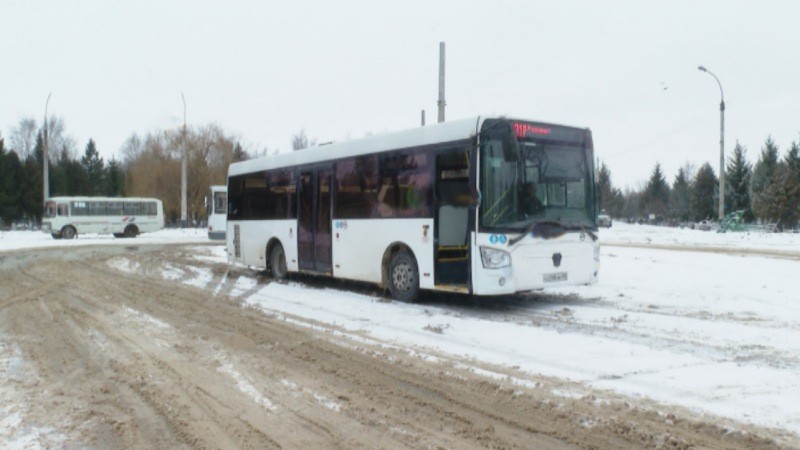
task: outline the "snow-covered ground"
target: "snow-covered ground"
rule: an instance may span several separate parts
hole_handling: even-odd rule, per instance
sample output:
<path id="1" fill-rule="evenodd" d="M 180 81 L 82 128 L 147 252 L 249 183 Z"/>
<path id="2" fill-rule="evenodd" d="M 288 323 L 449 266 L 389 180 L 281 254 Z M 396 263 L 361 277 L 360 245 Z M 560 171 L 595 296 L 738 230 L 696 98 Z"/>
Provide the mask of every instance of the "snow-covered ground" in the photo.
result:
<path id="1" fill-rule="evenodd" d="M 29 248 L 63 247 L 74 246 L 99 245 L 121 245 L 144 244 L 196 243 L 209 242 L 206 229 L 201 228 L 187 228 L 183 229 L 166 229 L 151 233 L 143 233 L 133 239 L 117 238 L 110 234 L 90 234 L 80 235 L 71 240 L 60 239 L 56 240 L 49 233 L 34 231 L 0 231 L 0 252 Z"/>
<path id="2" fill-rule="evenodd" d="M 244 297 L 247 303 L 301 325 L 310 326 L 291 317 L 299 317 L 330 325 L 352 337 L 417 349 L 420 354 L 444 353 L 513 368 L 523 372 L 563 378 L 588 386 L 678 405 L 744 422 L 800 433 L 800 282 L 800 234 L 720 233 L 615 223 L 614 228 L 599 231 L 602 244 L 600 282 L 593 286 L 554 289 L 538 294 L 515 298 L 500 309 L 485 305 L 498 299 L 478 299 L 475 307 L 442 303 L 404 304 L 346 290 L 311 288 L 300 282 L 270 283 L 259 288 L 253 278 L 241 276 L 230 294 Z M 129 244 L 132 240 L 83 237 L 72 242 L 56 241 L 42 233 L 35 239 L 21 233 L 0 233 L 0 249 L 107 242 Z M 162 276 L 219 292 L 208 270 L 165 266 Z M 135 242 L 206 242 L 203 230 L 167 230 L 137 238 Z M 224 246 L 197 246 L 198 260 L 225 261 Z M 117 270 L 136 270 L 116 261 Z"/>

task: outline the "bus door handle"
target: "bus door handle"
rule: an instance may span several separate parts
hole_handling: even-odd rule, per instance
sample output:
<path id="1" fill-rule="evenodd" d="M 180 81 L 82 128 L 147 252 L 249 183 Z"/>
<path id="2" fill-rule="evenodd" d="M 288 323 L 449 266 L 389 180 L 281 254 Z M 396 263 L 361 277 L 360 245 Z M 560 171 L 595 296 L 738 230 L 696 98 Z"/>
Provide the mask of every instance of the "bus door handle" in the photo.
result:
<path id="1" fill-rule="evenodd" d="M 423 230 L 423 237 L 427 237 L 428 236 L 429 224 L 428 226 L 427 224 L 422 226 Z"/>

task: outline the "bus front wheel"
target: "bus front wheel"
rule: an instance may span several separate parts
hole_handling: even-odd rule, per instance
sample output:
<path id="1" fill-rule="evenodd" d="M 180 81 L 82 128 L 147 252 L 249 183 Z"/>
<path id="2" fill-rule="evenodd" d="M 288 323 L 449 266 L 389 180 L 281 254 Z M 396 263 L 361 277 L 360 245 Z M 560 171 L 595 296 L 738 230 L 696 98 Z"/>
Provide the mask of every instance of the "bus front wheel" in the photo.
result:
<path id="1" fill-rule="evenodd" d="M 387 284 L 392 297 L 399 301 L 408 302 L 412 302 L 416 300 L 419 290 L 419 273 L 417 264 L 415 258 L 406 251 L 401 250 L 393 254 L 389 263 Z"/>
<path id="2" fill-rule="evenodd" d="M 61 237 L 65 239 L 71 239 L 75 238 L 76 234 L 77 234 L 75 228 L 71 226 L 65 226 L 61 231 Z"/>
<path id="3" fill-rule="evenodd" d="M 274 279 L 282 279 L 286 277 L 287 273 L 287 267 L 284 249 L 280 243 L 275 243 L 270 251 L 269 258 L 269 270 Z"/>

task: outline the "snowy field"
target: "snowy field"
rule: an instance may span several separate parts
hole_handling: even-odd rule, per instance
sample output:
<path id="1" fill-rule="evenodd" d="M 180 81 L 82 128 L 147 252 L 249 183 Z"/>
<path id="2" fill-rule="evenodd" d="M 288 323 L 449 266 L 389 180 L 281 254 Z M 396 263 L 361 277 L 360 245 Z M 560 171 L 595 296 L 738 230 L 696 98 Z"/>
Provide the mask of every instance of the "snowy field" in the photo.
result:
<path id="1" fill-rule="evenodd" d="M 434 353 L 458 355 L 475 361 L 476 370 L 492 377 L 492 372 L 476 369 L 483 362 L 521 371 L 569 380 L 584 386 L 677 405 L 747 423 L 800 433 L 800 238 L 799 234 L 720 233 L 615 223 L 613 228 L 599 231 L 602 244 L 600 282 L 593 286 L 554 289 L 501 302 L 507 307 L 495 309 L 486 304 L 499 299 L 477 299 L 478 307 L 453 306 L 441 301 L 416 304 L 404 304 L 348 290 L 310 287 L 298 281 L 257 285 L 255 277 L 241 276 L 230 295 L 242 296 L 248 304 L 303 326 L 310 322 L 293 320 L 296 316 L 330 326 L 354 338 L 416 349 L 421 356 Z M 204 230 L 165 230 L 131 240 L 85 236 L 73 241 L 55 241 L 47 234 L 27 232 L 0 233 L 0 250 L 64 245 L 154 243 L 178 242 L 187 244 L 207 242 Z M 203 268 L 167 266 L 161 276 L 217 292 L 211 271 Z M 224 246 L 194 246 L 198 261 L 225 261 Z M 135 271 L 115 258 L 116 270 Z M 564 396 L 580 396 L 581 392 L 563 392 Z"/>

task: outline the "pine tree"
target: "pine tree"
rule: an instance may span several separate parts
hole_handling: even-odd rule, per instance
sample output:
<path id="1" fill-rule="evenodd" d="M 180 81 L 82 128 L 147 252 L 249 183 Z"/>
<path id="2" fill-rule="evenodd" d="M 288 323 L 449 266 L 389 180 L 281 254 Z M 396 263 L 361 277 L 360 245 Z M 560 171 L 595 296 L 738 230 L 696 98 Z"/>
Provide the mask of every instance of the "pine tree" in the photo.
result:
<path id="1" fill-rule="evenodd" d="M 23 166 L 23 175 L 20 183 L 22 218 L 26 218 L 38 222 L 43 210 L 43 200 L 42 169 L 41 158 L 42 154 L 40 142 L 37 146 L 38 153 L 35 148 L 34 154 L 27 158 Z"/>
<path id="2" fill-rule="evenodd" d="M 103 159 L 99 155 L 94 141 L 90 139 L 87 144 L 84 155 L 79 162 L 83 168 L 86 175 L 86 190 L 88 195 L 103 195 L 107 190 L 105 179 L 105 167 Z"/>
<path id="3" fill-rule="evenodd" d="M 14 218 L 14 213 L 13 208 L 18 202 L 18 198 L 15 198 L 12 191 L 13 187 L 13 181 L 11 171 L 11 151 L 7 156 L 4 146 L 4 140 L 0 135 L 0 229 L 6 225 L 11 223 Z"/>
<path id="4" fill-rule="evenodd" d="M 692 188 L 691 203 L 691 217 L 695 220 L 703 220 L 717 217 L 717 196 L 718 180 L 713 169 L 709 163 L 705 163 L 697 172 Z"/>
<path id="5" fill-rule="evenodd" d="M 106 172 L 105 176 L 106 182 L 106 190 L 104 195 L 112 197 L 121 197 L 125 195 L 124 189 L 125 181 L 124 172 L 122 167 L 113 157 L 106 168 Z"/>
<path id="6" fill-rule="evenodd" d="M 784 160 L 788 167 L 798 180 L 800 183 L 800 144 L 797 142 L 793 142 L 788 153 Z"/>
<path id="7" fill-rule="evenodd" d="M 670 216 L 682 222 L 686 222 L 690 219 L 691 213 L 690 205 L 691 201 L 691 184 L 686 169 L 682 167 L 678 170 L 670 192 L 669 211 Z"/>
<path id="8" fill-rule="evenodd" d="M 609 212 L 611 211 L 613 196 L 613 188 L 611 182 L 610 172 L 605 163 L 602 163 L 598 173 L 597 185 L 599 209 Z"/>
<path id="9" fill-rule="evenodd" d="M 777 167 L 769 186 L 762 195 L 761 204 L 761 209 L 764 219 L 770 222 L 776 222 L 780 229 L 787 228 L 792 228 L 796 226 L 800 217 L 800 183 L 792 169 L 787 163 L 782 162 Z"/>
<path id="10" fill-rule="evenodd" d="M 746 148 L 740 145 L 737 140 L 733 155 L 729 161 L 726 172 L 726 195 L 725 202 L 726 214 L 732 212 L 741 210 L 745 210 L 745 218 L 752 218 L 750 195 L 750 186 L 752 169 L 750 165 L 746 160 Z"/>
<path id="11" fill-rule="evenodd" d="M 243 161 L 249 159 L 248 155 L 244 150 L 239 142 L 237 142 L 233 150 L 232 156 L 234 162 L 238 162 Z"/>
<path id="12" fill-rule="evenodd" d="M 662 217 L 666 214 L 669 201 L 669 187 L 663 175 L 661 168 L 660 163 L 656 163 L 647 186 L 646 186 L 642 200 L 642 208 L 647 215 L 654 215 Z"/>
<path id="13" fill-rule="evenodd" d="M 767 205 L 768 197 L 767 191 L 771 183 L 778 165 L 778 147 L 770 136 L 766 141 L 760 156 L 753 169 L 751 177 L 750 190 L 750 194 L 752 209 L 754 216 L 762 220 L 769 220 L 769 210 Z"/>

